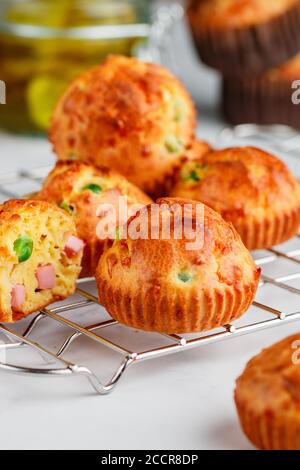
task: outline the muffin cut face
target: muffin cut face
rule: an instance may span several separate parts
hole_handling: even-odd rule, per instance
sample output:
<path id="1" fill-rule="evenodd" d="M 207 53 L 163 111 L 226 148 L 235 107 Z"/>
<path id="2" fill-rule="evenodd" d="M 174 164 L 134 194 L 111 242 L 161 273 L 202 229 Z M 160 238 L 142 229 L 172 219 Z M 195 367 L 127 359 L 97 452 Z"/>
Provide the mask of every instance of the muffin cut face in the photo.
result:
<path id="1" fill-rule="evenodd" d="M 163 67 L 120 56 L 111 56 L 101 65 L 89 71 L 73 82 L 55 109 L 49 136 L 59 160 L 77 159 L 117 170 L 140 188 L 151 194 L 160 192 L 165 179 L 171 175 L 180 158 L 184 155 L 194 136 L 195 126 L 195 110 L 190 98 L 181 84 Z"/>
<path id="2" fill-rule="evenodd" d="M 66 298 L 74 292 L 75 284 L 81 269 L 82 248 L 68 253 L 64 250 L 74 241 L 80 242 L 77 236 L 74 223 L 64 212 L 48 203 L 40 201 L 31 201 L 11 200 L 0 206 L 0 318 L 1 322 L 13 322 L 48 305 L 52 302 Z"/>
<path id="3" fill-rule="evenodd" d="M 117 173 L 104 168 L 100 168 L 77 161 L 59 161 L 46 180 L 42 189 L 37 198 L 54 203 L 71 215 L 74 219 L 79 236 L 85 243 L 82 265 L 81 277 L 90 277 L 94 276 L 99 259 L 105 249 L 112 245 L 112 240 L 108 238 L 100 238 L 97 228 L 99 223 L 107 216 L 108 205 L 118 208 L 119 199 L 125 196 L 128 207 L 128 213 L 117 214 L 116 227 L 125 223 L 128 216 L 132 216 L 140 207 L 150 203 L 151 199 L 140 190 L 130 183 L 122 176 Z"/>
<path id="4" fill-rule="evenodd" d="M 164 238 L 161 224 L 157 238 L 134 239 L 129 236 L 116 242 L 101 258 L 97 269 L 96 276 L 100 302 L 113 318 L 132 327 L 150 331 L 169 333 L 186 333 L 212 329 L 225 324 L 240 316 L 247 310 L 253 299 L 257 288 L 260 271 L 255 265 L 248 251 L 233 228 L 229 225 L 215 212 L 201 204 L 197 204 L 203 212 L 203 220 L 198 224 L 196 216 L 197 205 L 194 201 L 175 199 L 162 199 L 157 202 L 161 210 L 161 222 L 166 217 L 172 217 L 174 204 L 182 208 L 187 204 L 192 209 L 188 216 L 196 233 L 201 232 L 203 236 L 203 245 L 191 249 L 187 249 L 188 237 L 177 238 L 171 224 L 170 238 Z M 127 228 L 138 219 L 142 227 L 146 219 L 151 221 L 152 208 L 150 204 L 128 222 Z"/>
<path id="5" fill-rule="evenodd" d="M 299 410 L 300 390 L 300 374 L 299 355 L 300 335 L 296 334 L 264 350 L 250 361 L 236 383 L 235 400 L 241 424 L 245 433 L 255 446 L 263 450 L 300 450 L 300 414 Z"/>
<path id="6" fill-rule="evenodd" d="M 188 162 L 182 169 L 179 180 L 171 192 L 171 196 L 194 199 L 202 202 L 220 213 L 223 218 L 234 225 L 248 249 L 264 249 L 283 242 L 296 235 L 300 224 L 300 189 L 299 184 L 283 162 L 271 155 L 256 148 L 245 147 L 243 148 L 231 148 L 206 154 L 203 158 L 197 161 Z"/>

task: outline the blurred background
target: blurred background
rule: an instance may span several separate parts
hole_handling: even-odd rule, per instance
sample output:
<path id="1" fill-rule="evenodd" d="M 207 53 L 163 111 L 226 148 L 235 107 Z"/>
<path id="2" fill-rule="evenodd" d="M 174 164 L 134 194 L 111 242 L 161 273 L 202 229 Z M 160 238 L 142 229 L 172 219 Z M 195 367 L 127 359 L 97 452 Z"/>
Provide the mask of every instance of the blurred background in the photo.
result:
<path id="1" fill-rule="evenodd" d="M 270 127 L 247 125 L 234 127 L 225 122 L 221 111 L 222 89 L 222 77 L 220 73 L 206 66 L 200 61 L 185 14 L 186 0 L 0 0 L 0 80 L 6 84 L 6 105 L 0 104 L 0 149 L 3 162 L 2 173 L 22 168 L 32 168 L 53 164 L 54 157 L 46 137 L 52 110 L 58 98 L 74 78 L 83 71 L 104 60 L 108 54 L 123 54 L 163 64 L 171 70 L 184 84 L 191 94 L 198 108 L 198 135 L 217 147 L 239 144 L 254 144 L 263 145 L 284 158 L 294 172 L 300 175 L 299 155 L 300 143 L 299 132 L 285 126 Z"/>
<path id="2" fill-rule="evenodd" d="M 6 83 L 6 106 L 0 106 L 0 128 L 16 134 L 39 135 L 47 131 L 52 110 L 56 101 L 71 80 L 86 69 L 101 62 L 109 54 L 123 54 L 163 63 L 173 71 L 187 86 L 207 119 L 216 118 L 217 104 L 218 75 L 199 63 L 184 16 L 185 1 L 113 0 L 0 0 L 0 79 Z"/>

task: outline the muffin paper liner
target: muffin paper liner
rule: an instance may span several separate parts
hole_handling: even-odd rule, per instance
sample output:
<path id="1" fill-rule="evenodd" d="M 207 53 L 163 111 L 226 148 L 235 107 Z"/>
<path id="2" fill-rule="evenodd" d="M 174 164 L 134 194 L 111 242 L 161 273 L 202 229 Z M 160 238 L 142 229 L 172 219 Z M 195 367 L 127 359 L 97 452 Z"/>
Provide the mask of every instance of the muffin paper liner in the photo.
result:
<path id="1" fill-rule="evenodd" d="M 226 78 L 223 81 L 223 89 L 222 108 L 225 119 L 234 125 L 246 123 L 267 124 L 283 124 L 300 129 L 300 105 L 293 104 L 292 97 L 293 91 L 291 82 L 287 81 L 272 81 L 262 76 L 262 77 L 250 79 L 246 78 L 236 78 L 232 79 Z"/>
<path id="2" fill-rule="evenodd" d="M 239 76 L 247 74 L 258 74 L 287 61 L 290 58 L 297 54 L 300 49 L 300 3 L 298 3 L 283 14 L 274 18 L 267 22 L 252 26 L 237 29 L 219 30 L 214 30 L 210 29 L 201 34 L 197 32 L 196 19 L 192 18 L 193 12 L 188 12 L 191 19 L 194 40 L 200 56 L 204 63 L 219 70 L 226 76 Z"/>
<path id="3" fill-rule="evenodd" d="M 170 334 L 189 333 L 210 330 L 225 325 L 238 318 L 247 311 L 253 300 L 259 281 L 254 279 L 251 284 L 237 287 L 233 286 L 224 286 L 220 284 L 219 288 L 209 290 L 191 289 L 187 288 L 186 292 L 170 288 L 167 295 L 154 289 L 140 289 L 136 286 L 129 292 L 116 288 L 107 280 L 98 278 L 97 282 L 100 302 L 114 319 L 133 328 Z"/>
<path id="4" fill-rule="evenodd" d="M 300 441 L 299 437 L 300 433 L 300 426 L 296 422 L 286 416 L 278 416 L 271 410 L 266 410 L 262 413 L 254 412 L 251 406 L 251 402 L 248 406 L 245 400 L 240 400 L 236 391 L 235 393 L 235 400 L 238 412 L 240 423 L 244 432 L 248 438 L 258 449 L 265 450 L 300 450 Z"/>
<path id="5" fill-rule="evenodd" d="M 234 224 L 236 229 L 240 235 L 245 246 L 250 250 L 266 249 L 284 242 L 290 239 L 297 234 L 300 226 L 300 207 L 287 212 L 273 216 L 263 221 L 256 221 L 252 219 L 242 220 Z"/>

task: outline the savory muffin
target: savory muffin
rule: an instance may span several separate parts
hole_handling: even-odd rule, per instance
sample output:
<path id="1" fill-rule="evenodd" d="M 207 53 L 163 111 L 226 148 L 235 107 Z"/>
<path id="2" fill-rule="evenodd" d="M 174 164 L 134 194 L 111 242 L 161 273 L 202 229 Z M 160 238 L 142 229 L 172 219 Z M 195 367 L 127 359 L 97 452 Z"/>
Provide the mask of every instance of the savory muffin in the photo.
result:
<path id="1" fill-rule="evenodd" d="M 88 71 L 72 83 L 55 108 L 49 136 L 59 160 L 76 159 L 102 165 L 116 170 L 142 189 L 151 194 L 163 193 L 164 182 L 173 172 L 180 158 L 184 155 L 194 136 L 195 126 L 195 109 L 188 94 L 180 83 L 167 70 L 160 66 L 121 56 L 110 56 L 104 63 Z"/>
<path id="2" fill-rule="evenodd" d="M 291 238 L 297 233 L 300 225 L 300 187 L 297 181 L 283 162 L 277 158 L 257 148 L 249 147 L 231 148 L 208 153 L 201 160 L 189 162 L 182 168 L 179 180 L 171 192 L 171 196 L 194 199 L 202 202 L 220 213 L 225 220 L 232 223 L 240 235 L 246 247 L 250 250 L 270 248 Z"/>
<path id="3" fill-rule="evenodd" d="M 235 400 L 241 424 L 245 433 L 255 446 L 264 450 L 300 450 L 300 357 L 299 351 L 300 343 L 300 333 L 286 339 L 264 350 L 250 361 L 237 381 L 235 393 Z"/>
<path id="4" fill-rule="evenodd" d="M 233 124 L 249 123 L 266 124 L 282 124 L 291 126 L 300 130 L 300 114 L 299 110 L 300 100 L 299 80 L 300 78 L 300 53 L 290 61 L 257 76 L 251 77 L 238 77 L 224 78 L 223 83 L 223 112 L 226 119 Z"/>
<path id="5" fill-rule="evenodd" d="M 114 319 L 129 326 L 144 330 L 165 333 L 186 333 L 212 329 L 227 324 L 242 315 L 252 303 L 258 284 L 260 273 L 251 256 L 233 227 L 225 222 L 215 211 L 195 201 L 167 198 L 158 200 L 156 205 L 148 205 L 128 221 L 125 233 L 101 257 L 96 273 L 96 278 L 100 302 Z"/>
<path id="6" fill-rule="evenodd" d="M 42 189 L 36 197 L 56 204 L 73 216 L 79 237 L 84 241 L 84 252 L 82 262 L 82 270 L 81 277 L 89 277 L 94 276 L 99 259 L 105 249 L 113 243 L 108 230 L 104 238 L 98 229 L 102 220 L 103 229 L 105 220 L 112 223 L 111 209 L 116 208 L 116 226 L 126 222 L 139 208 L 147 204 L 151 203 L 151 199 L 139 189 L 127 181 L 124 177 L 113 171 L 77 161 L 60 161 L 51 172 L 45 181 Z M 127 204 L 128 209 L 118 211 L 118 205 L 122 197 Z M 116 228 L 112 228 L 112 236 L 116 236 Z"/>
<path id="7" fill-rule="evenodd" d="M 209 143 L 203 140 L 199 139 L 193 140 L 183 156 L 179 159 L 173 171 L 170 175 L 166 177 L 161 187 L 160 193 L 164 193 L 164 195 L 169 194 L 171 190 L 174 186 L 180 174 L 182 167 L 186 165 L 190 161 L 201 159 L 204 155 L 214 150 Z"/>
<path id="8" fill-rule="evenodd" d="M 201 158 L 206 154 L 212 151 L 213 151 L 213 149 L 209 143 L 203 140 L 199 139 L 195 139 L 191 144 L 187 152 L 186 153 L 185 157 L 183 157 L 182 162 L 186 162 L 190 160 L 200 159 Z"/>
<path id="9" fill-rule="evenodd" d="M 81 262 L 83 247 L 83 243 L 77 236 L 75 225 L 71 217 L 62 210 L 53 205 L 43 201 L 21 200 L 12 200 L 0 205 L 0 322 L 13 322 L 48 305 L 53 302 L 64 299 L 74 292 L 76 281 L 81 270 Z"/>
<path id="10" fill-rule="evenodd" d="M 226 76 L 246 75 L 248 74 L 255 75 L 284 62 L 295 55 L 300 50 L 300 0 L 190 0 L 188 14 L 195 42 L 202 60 L 207 64 L 219 70 Z"/>

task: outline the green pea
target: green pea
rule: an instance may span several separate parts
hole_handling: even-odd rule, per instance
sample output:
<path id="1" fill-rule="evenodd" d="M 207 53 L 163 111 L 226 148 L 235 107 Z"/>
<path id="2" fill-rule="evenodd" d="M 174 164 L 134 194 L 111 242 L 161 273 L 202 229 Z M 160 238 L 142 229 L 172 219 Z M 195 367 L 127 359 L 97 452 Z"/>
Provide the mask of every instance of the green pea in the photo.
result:
<path id="1" fill-rule="evenodd" d="M 190 175 L 190 179 L 197 182 L 198 181 L 200 181 L 200 179 L 199 175 L 198 175 L 196 170 L 192 170 L 194 171 L 191 171 Z"/>
<path id="2" fill-rule="evenodd" d="M 168 152 L 173 153 L 175 153 L 179 151 L 181 147 L 180 143 L 175 135 L 171 135 L 167 137 L 165 141 L 165 146 Z"/>
<path id="3" fill-rule="evenodd" d="M 190 281 L 192 277 L 189 273 L 183 271 L 179 273 L 178 272 L 178 277 L 182 282 L 186 283 Z"/>
<path id="4" fill-rule="evenodd" d="M 33 249 L 33 240 L 29 237 L 25 235 L 24 235 L 15 240 L 14 245 L 14 250 L 18 258 L 19 263 L 20 262 L 24 262 L 28 260 L 31 257 Z"/>
<path id="5" fill-rule="evenodd" d="M 186 110 L 184 104 L 180 101 L 178 100 L 174 102 L 174 121 L 176 122 L 180 122 L 184 119 Z"/>
<path id="6" fill-rule="evenodd" d="M 207 166 L 198 164 L 193 168 L 192 169 L 188 167 L 187 167 L 182 171 L 181 176 L 182 180 L 186 182 L 191 181 L 199 182 L 200 181 L 204 178 L 204 172 L 205 174 L 208 170 Z"/>
<path id="7" fill-rule="evenodd" d="M 193 170 L 188 172 L 184 171 L 181 173 L 181 177 L 182 181 L 187 182 L 192 181 L 190 180 L 196 181 L 200 181 L 200 179 L 195 170 Z"/>
<path id="8" fill-rule="evenodd" d="M 102 191 L 102 187 L 99 185 L 91 183 L 83 187 L 81 191 L 86 191 L 88 190 L 94 192 L 96 194 L 100 194 Z"/>
<path id="9" fill-rule="evenodd" d="M 120 226 L 116 228 L 115 237 L 115 241 L 120 241 L 122 237 L 122 227 Z"/>
<path id="10" fill-rule="evenodd" d="M 74 208 L 66 202 L 64 201 L 60 203 L 59 206 L 61 209 L 65 210 L 68 214 L 73 215 Z"/>

